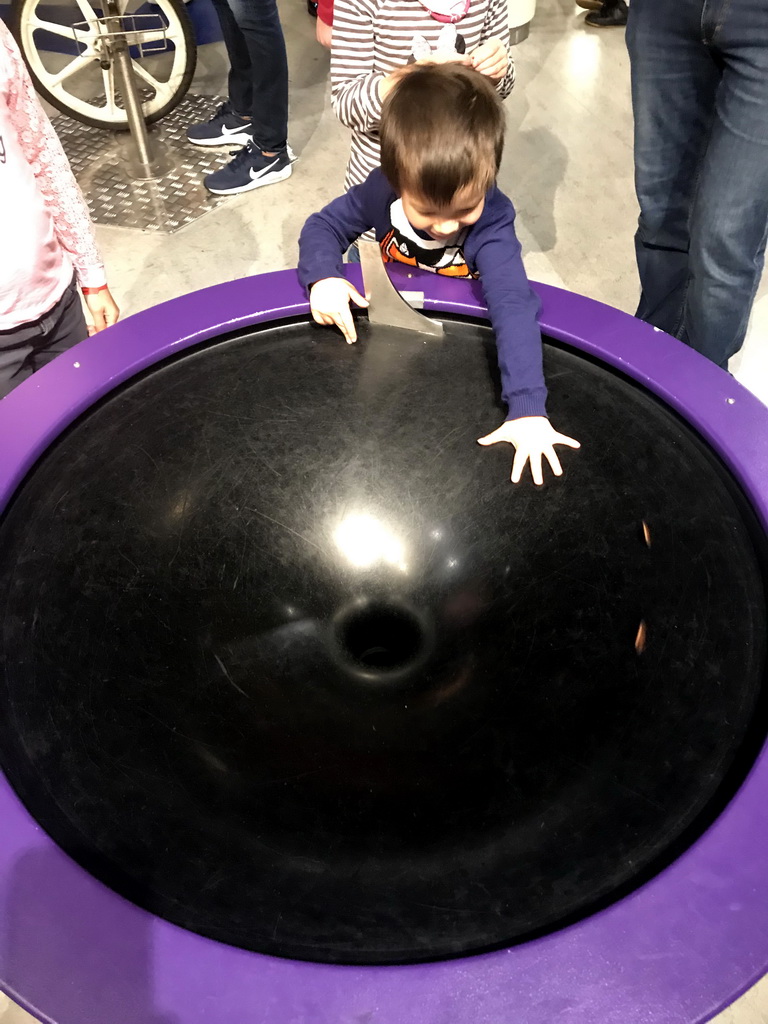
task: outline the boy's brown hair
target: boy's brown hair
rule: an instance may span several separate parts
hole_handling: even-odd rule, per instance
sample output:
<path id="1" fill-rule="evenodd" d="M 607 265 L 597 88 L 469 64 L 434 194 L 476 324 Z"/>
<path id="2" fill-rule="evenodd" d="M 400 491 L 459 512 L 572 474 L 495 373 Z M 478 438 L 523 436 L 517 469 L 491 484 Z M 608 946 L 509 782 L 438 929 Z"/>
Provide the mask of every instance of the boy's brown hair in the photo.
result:
<path id="1" fill-rule="evenodd" d="M 383 103 L 380 129 L 382 169 L 393 188 L 400 193 L 407 190 L 442 208 L 450 205 L 457 192 L 468 186 L 476 186 L 486 191 L 495 181 L 503 151 L 505 118 L 502 102 L 490 80 L 473 69 L 456 63 L 415 66 L 405 71 Z"/>

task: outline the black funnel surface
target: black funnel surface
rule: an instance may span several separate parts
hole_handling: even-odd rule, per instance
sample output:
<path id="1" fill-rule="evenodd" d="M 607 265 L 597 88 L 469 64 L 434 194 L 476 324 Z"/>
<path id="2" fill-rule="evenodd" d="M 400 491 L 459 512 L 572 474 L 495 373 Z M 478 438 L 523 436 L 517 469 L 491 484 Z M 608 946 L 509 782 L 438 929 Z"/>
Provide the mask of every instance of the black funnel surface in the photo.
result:
<path id="1" fill-rule="evenodd" d="M 747 504 L 718 461 L 688 427 L 638 387 L 582 357 L 548 345 L 549 409 L 556 427 L 582 440 L 582 451 L 560 450 L 567 475 L 540 488 L 510 485 L 511 447 L 481 448 L 474 441 L 499 423 L 492 335 L 480 326 L 453 323 L 443 341 L 367 327 L 357 347 L 301 322 L 222 340 L 160 366 L 102 402 L 53 446 L 24 483 L 0 526 L 2 641 L 0 762 L 32 814 L 75 859 L 127 898 L 187 928 L 251 950 L 320 961 L 374 963 L 427 960 L 499 947 L 556 928 L 626 893 L 678 854 L 725 805 L 759 741 L 766 630 L 763 579 Z"/>

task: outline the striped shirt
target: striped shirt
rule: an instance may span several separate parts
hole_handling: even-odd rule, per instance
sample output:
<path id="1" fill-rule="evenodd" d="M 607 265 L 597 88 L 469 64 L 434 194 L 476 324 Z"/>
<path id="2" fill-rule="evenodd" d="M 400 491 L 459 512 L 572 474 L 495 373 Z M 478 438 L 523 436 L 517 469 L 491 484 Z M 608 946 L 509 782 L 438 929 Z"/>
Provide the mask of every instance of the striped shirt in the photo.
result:
<path id="1" fill-rule="evenodd" d="M 380 163 L 378 128 L 381 111 L 379 84 L 389 73 L 411 62 L 415 36 L 423 36 L 434 50 L 443 24 L 434 19 L 417 0 L 335 0 L 333 14 L 333 37 L 331 71 L 332 100 L 335 113 L 344 125 L 352 129 L 352 142 L 345 187 L 362 183 Z M 508 0 L 472 0 L 469 13 L 455 25 L 468 53 L 489 39 L 498 38 L 508 45 Z M 507 74 L 497 85 L 501 96 L 506 97 L 514 85 L 514 66 L 511 57 Z"/>

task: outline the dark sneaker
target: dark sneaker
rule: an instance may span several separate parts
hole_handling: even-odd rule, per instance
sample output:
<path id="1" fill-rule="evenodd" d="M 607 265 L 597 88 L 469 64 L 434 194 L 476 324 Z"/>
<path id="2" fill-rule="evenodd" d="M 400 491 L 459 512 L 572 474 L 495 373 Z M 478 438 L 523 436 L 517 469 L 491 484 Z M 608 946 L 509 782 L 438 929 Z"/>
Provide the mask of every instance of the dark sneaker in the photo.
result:
<path id="1" fill-rule="evenodd" d="M 187 130 L 187 138 L 191 143 L 201 146 L 214 146 L 236 144 L 246 146 L 252 139 L 251 122 L 242 118 L 234 112 L 229 102 L 223 103 L 208 121 L 193 125 Z"/>
<path id="2" fill-rule="evenodd" d="M 265 156 L 253 142 L 249 142 L 245 148 L 235 154 L 233 159 L 221 169 L 208 175 L 204 179 L 205 187 L 214 194 L 225 195 L 241 193 L 284 180 L 292 174 L 292 163 L 286 147 L 273 157 Z"/>
<path id="3" fill-rule="evenodd" d="M 628 9 L 625 0 L 607 0 L 602 5 L 600 11 L 594 11 L 586 15 L 585 19 L 585 23 L 593 27 L 618 27 L 625 26 L 627 22 Z"/>

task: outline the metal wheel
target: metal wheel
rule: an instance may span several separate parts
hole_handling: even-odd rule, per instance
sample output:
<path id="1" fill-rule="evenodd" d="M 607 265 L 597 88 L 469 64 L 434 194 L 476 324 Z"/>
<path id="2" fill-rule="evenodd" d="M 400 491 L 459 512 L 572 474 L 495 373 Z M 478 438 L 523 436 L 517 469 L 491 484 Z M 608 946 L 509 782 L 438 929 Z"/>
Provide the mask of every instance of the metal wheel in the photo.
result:
<path id="1" fill-rule="evenodd" d="M 17 40 L 38 92 L 57 109 L 89 125 L 115 129 L 127 129 L 128 125 L 122 97 L 116 84 L 113 55 L 116 33 L 125 33 L 142 98 L 142 106 L 147 123 L 153 123 L 169 113 L 181 100 L 189 88 L 196 66 L 196 48 L 191 21 L 181 0 L 46 0 L 14 0 L 10 26 Z"/>

